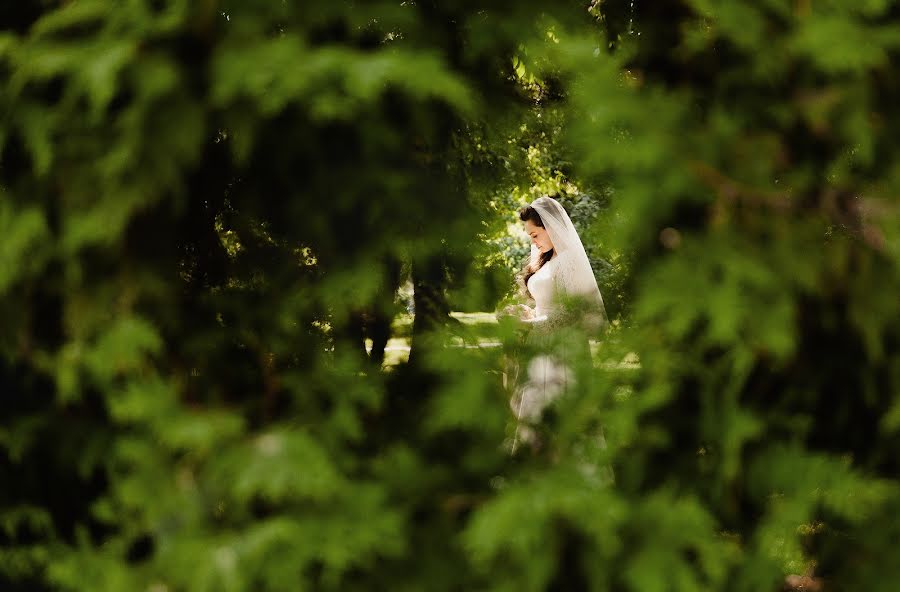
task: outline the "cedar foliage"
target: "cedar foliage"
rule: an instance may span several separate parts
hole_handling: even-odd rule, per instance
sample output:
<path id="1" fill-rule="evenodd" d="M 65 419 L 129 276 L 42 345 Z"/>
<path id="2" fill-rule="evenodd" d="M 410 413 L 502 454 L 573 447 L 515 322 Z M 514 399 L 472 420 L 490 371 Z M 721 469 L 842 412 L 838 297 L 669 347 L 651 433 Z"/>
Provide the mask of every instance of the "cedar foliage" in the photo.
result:
<path id="1" fill-rule="evenodd" d="M 900 81 L 892 67 L 900 57 L 900 6 L 889 1 L 769 2 L 691 0 L 568 2 L 326 2 L 25 0 L 0 7 L 0 230 L 0 583 L 5 590 L 190 590 L 405 589 L 778 590 L 786 574 L 813 571 L 832 590 L 897 589 L 900 425 L 900 113 Z M 503 175 L 508 140 L 536 110 L 554 114 L 566 175 L 586 187 L 610 187 L 609 206 L 583 238 L 628 254 L 628 276 L 615 282 L 629 311 L 615 331 L 602 335 L 594 364 L 579 368 L 576 391 L 556 404 L 540 427 L 542 447 L 509 455 L 501 442 L 512 434 L 501 348 L 462 348 L 478 336 L 449 318 L 448 281 L 479 291 L 479 239 L 512 217 L 489 196 Z M 403 268 L 417 290 L 411 362 L 385 370 L 362 340 L 384 341 Z M 502 322 L 489 330 L 513 351 L 518 329 Z M 612 486 L 599 476 L 610 466 L 616 475 Z"/>

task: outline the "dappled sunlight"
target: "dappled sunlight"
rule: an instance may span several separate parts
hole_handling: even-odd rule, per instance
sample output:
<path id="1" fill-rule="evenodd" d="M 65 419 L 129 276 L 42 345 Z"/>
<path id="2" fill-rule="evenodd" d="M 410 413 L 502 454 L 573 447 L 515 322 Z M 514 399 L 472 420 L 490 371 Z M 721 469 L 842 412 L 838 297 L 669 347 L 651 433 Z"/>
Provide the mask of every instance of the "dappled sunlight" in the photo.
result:
<path id="1" fill-rule="evenodd" d="M 898 590 L 900 558 L 900 145 L 900 12 L 892 2 L 613 1 L 480 3 L 440 0 L 350 2 L 18 0 L 0 8 L 0 590 L 264 592 L 287 590 L 548 590 L 657 591 Z"/>

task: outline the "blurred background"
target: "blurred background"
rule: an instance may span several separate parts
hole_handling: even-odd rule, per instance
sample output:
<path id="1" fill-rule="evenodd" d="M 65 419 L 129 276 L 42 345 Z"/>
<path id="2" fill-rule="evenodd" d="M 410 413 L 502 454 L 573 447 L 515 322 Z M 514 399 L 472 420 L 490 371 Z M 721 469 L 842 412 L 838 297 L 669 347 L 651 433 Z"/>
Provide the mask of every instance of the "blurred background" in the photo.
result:
<path id="1" fill-rule="evenodd" d="M 285 590 L 900 590 L 900 73 L 900 3 L 889 0 L 656 0 L 530 1 L 22 0 L 0 4 L 0 590 Z M 562 202 L 581 234 L 612 321 L 608 331 L 591 335 L 593 359 L 576 367 L 576 385 L 537 425 L 541 444 L 509 453 L 516 426 L 509 406 L 520 362 L 530 354 L 518 328 L 495 313 L 522 298 L 516 281 L 530 249 L 516 210 L 543 194 Z"/>

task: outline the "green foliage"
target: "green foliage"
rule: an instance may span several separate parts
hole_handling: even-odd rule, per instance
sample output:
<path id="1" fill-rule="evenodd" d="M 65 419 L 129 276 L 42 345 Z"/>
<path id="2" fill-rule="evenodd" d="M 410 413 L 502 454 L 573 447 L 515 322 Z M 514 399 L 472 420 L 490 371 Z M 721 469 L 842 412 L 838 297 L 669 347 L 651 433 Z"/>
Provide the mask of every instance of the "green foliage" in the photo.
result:
<path id="1" fill-rule="evenodd" d="M 603 1 L 590 3 L 352 2 L 126 2 L 25 0 L 0 7 L 0 399 L 0 588 L 7 590 L 459 590 L 778 590 L 786 574 L 813 571 L 833 590 L 895 590 L 899 584 L 896 517 L 900 502 L 900 144 L 900 87 L 891 66 L 900 58 L 900 13 L 895 2 Z M 543 193 L 561 199 L 578 225 L 617 328 L 611 333 L 560 337 L 593 339 L 594 359 L 575 363 L 572 391 L 553 404 L 526 443 L 508 411 L 516 377 L 534 351 L 515 322 L 450 310 L 491 310 L 507 293 L 526 252 L 513 211 Z M 412 338 L 409 361 L 383 367 L 374 347 L 391 336 Z M 413 317 L 402 316 L 398 288 L 407 281 L 413 291 Z"/>

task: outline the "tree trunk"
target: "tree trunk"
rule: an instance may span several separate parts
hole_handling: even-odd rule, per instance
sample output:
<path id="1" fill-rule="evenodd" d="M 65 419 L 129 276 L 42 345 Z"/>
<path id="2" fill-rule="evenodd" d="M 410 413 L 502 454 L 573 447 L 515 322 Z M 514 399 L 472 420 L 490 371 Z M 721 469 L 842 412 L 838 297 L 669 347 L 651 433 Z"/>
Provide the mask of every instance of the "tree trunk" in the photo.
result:
<path id="1" fill-rule="evenodd" d="M 368 326 L 368 333 L 373 342 L 369 357 L 370 363 L 379 368 L 383 365 L 385 357 L 385 348 L 390 338 L 392 321 L 395 315 L 394 299 L 400 284 L 401 272 L 400 262 L 395 257 L 389 257 L 385 266 L 385 282 L 377 294 Z"/>
<path id="2" fill-rule="evenodd" d="M 433 255 L 422 259 L 414 260 L 412 266 L 412 278 L 414 290 L 414 299 L 415 313 L 412 331 L 412 340 L 409 361 L 410 365 L 419 363 L 426 336 L 447 324 L 450 312 L 444 289 L 446 281 L 443 258 L 439 255 Z"/>

